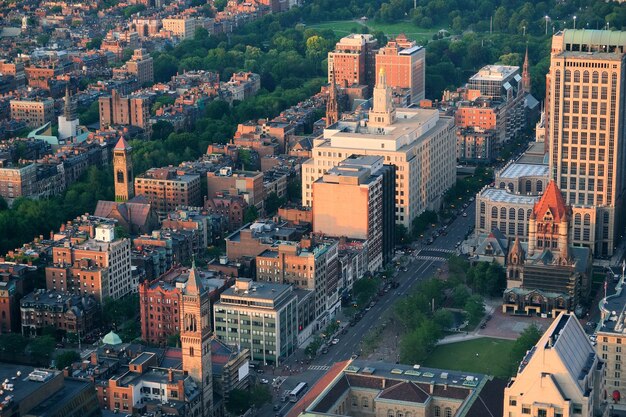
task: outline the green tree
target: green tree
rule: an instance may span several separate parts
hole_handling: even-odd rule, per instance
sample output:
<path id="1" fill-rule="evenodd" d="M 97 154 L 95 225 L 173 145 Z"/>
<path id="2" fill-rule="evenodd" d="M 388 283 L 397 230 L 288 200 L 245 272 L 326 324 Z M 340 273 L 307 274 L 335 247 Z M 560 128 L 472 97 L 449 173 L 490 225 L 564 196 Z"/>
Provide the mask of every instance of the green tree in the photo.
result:
<path id="1" fill-rule="evenodd" d="M 31 340 L 27 347 L 27 349 L 30 353 L 31 356 L 42 363 L 47 363 L 49 359 L 51 354 L 54 350 L 55 346 L 55 339 L 51 336 L 46 335 L 37 337 Z"/>
<path id="2" fill-rule="evenodd" d="M 99 49 L 102 43 L 102 40 L 104 40 L 100 37 L 93 37 L 88 41 L 86 45 L 87 49 Z"/>
<path id="3" fill-rule="evenodd" d="M 244 215 L 244 223 L 249 223 L 253 222 L 258 219 L 259 215 L 257 208 L 253 205 L 251 205 L 246 208 Z"/>
<path id="4" fill-rule="evenodd" d="M 269 194 L 265 200 L 265 209 L 266 215 L 270 216 L 275 214 L 282 205 L 285 204 L 285 199 L 280 197 L 274 192 Z"/>
<path id="5" fill-rule="evenodd" d="M 439 309 L 434 312 L 433 319 L 438 326 L 442 329 L 449 329 L 452 325 L 454 321 L 453 314 L 449 310 L 445 309 Z"/>
<path id="6" fill-rule="evenodd" d="M 470 297 L 470 294 L 465 285 L 461 284 L 457 284 L 453 289 L 452 294 L 452 299 L 455 307 L 460 308 L 465 307 L 466 303 Z"/>
<path id="7" fill-rule="evenodd" d="M 215 7 L 217 11 L 223 11 L 227 4 L 227 0 L 214 0 L 214 7 Z"/>
<path id="8" fill-rule="evenodd" d="M 68 350 L 58 354 L 55 357 L 57 369 L 62 370 L 66 367 L 70 366 L 74 363 L 80 361 L 80 356 L 77 352 L 72 350 Z"/>
<path id="9" fill-rule="evenodd" d="M 478 295 L 473 295 L 467 300 L 465 304 L 464 309 L 468 315 L 470 323 L 477 323 L 481 320 L 485 313 L 484 301 L 482 297 Z"/>
<path id="10" fill-rule="evenodd" d="M 526 327 L 514 344 L 510 354 L 510 363 L 511 365 L 510 374 L 515 375 L 518 368 L 527 351 L 531 349 L 535 345 L 542 335 L 541 331 L 533 322 L 530 326 Z"/>
<path id="11" fill-rule="evenodd" d="M 226 403 L 226 409 L 233 415 L 241 415 L 249 409 L 251 405 L 251 397 L 249 392 L 245 390 L 238 389 L 234 389 L 229 392 L 229 397 Z"/>
<path id="12" fill-rule="evenodd" d="M 27 344 L 27 339 L 20 334 L 16 333 L 9 333 L 0 335 L 0 351 L 9 355 L 16 355 L 24 352 L 24 348 Z"/>

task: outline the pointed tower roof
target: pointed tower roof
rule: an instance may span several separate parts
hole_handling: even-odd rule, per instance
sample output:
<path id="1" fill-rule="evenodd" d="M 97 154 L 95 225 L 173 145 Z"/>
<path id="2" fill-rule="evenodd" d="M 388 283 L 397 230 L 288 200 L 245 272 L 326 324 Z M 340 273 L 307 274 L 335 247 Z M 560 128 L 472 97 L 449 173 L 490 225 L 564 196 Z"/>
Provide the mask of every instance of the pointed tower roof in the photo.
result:
<path id="1" fill-rule="evenodd" d="M 201 280 L 197 276 L 197 272 L 195 264 L 195 258 L 192 262 L 192 266 L 190 270 L 189 275 L 185 289 L 185 293 L 189 295 L 200 295 L 203 291 L 203 286 Z"/>
<path id="2" fill-rule="evenodd" d="M 132 148 L 125 139 L 123 135 L 122 135 L 115 146 L 114 150 L 131 150 Z"/>
<path id="3" fill-rule="evenodd" d="M 533 213 L 539 221 L 544 218 L 545 214 L 549 211 L 556 224 L 567 219 L 567 207 L 562 194 L 555 181 L 551 179 L 542 197 L 534 206 Z"/>
<path id="4" fill-rule="evenodd" d="M 523 262 L 524 256 L 525 258 L 525 253 L 520 242 L 519 237 L 516 237 L 513 244 L 510 249 L 509 252 L 508 256 L 509 260 L 509 264 L 514 257 L 517 257 L 518 260 Z"/>
<path id="5" fill-rule="evenodd" d="M 67 121 L 73 120 L 77 120 L 77 113 L 75 104 L 72 99 L 72 97 L 68 83 L 66 86 L 66 89 L 64 101 L 64 116 Z"/>

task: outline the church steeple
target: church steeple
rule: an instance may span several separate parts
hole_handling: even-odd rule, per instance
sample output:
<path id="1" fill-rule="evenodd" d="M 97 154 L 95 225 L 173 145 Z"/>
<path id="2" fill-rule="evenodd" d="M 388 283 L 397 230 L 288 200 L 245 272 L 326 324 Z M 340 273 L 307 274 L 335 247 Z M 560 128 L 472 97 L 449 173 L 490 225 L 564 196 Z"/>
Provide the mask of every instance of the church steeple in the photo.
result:
<path id="1" fill-rule="evenodd" d="M 337 89 L 335 82 L 331 82 L 329 86 L 329 95 L 326 108 L 326 125 L 327 127 L 337 122 L 339 119 L 338 96 Z"/>
<path id="2" fill-rule="evenodd" d="M 523 65 L 522 78 L 522 88 L 524 92 L 529 93 L 530 93 L 531 87 L 531 79 L 529 69 L 528 46 L 526 48 L 525 57 Z"/>
<path id="3" fill-rule="evenodd" d="M 64 104 L 64 116 L 66 121 L 72 121 L 77 119 L 77 113 L 76 106 L 72 98 L 69 87 L 69 83 L 67 84 L 65 93 Z"/>

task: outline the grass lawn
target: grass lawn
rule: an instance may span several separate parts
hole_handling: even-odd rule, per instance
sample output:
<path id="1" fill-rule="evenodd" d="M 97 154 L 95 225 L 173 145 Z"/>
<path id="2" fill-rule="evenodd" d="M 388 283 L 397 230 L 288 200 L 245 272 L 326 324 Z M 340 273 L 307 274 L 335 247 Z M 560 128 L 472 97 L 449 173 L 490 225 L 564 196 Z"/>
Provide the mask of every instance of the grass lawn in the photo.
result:
<path id="1" fill-rule="evenodd" d="M 333 21 L 310 25 L 309 28 L 332 29 L 338 36 L 344 36 L 355 32 L 359 32 L 363 25 L 369 28 L 370 33 L 379 31 L 383 31 L 389 38 L 397 35 L 403 33 L 410 39 L 422 42 L 432 38 L 432 35 L 440 28 L 434 28 L 428 29 L 419 27 L 408 21 L 404 21 L 390 24 L 384 23 L 378 23 L 371 21 L 360 22 L 353 20 L 345 20 L 341 21 Z"/>
<path id="2" fill-rule="evenodd" d="M 514 341 L 510 340 L 487 338 L 480 338 L 467 341 L 437 346 L 433 352 L 422 365 L 436 368 L 483 373 L 505 378 L 510 377 L 509 370 L 510 354 Z M 480 354 L 476 358 L 476 353 Z"/>

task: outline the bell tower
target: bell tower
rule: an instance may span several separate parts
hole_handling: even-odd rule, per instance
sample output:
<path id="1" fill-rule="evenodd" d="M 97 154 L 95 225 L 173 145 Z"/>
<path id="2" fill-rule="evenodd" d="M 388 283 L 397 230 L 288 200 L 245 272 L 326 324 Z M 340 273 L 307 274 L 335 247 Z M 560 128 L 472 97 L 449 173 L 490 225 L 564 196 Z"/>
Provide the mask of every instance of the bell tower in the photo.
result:
<path id="1" fill-rule="evenodd" d="M 131 156 L 132 148 L 122 136 L 117 143 L 113 152 L 114 177 L 115 201 L 124 202 L 134 197 L 134 180 L 132 160 Z"/>
<path id="2" fill-rule="evenodd" d="M 194 262 L 190 271 L 188 280 L 182 292 L 182 297 L 180 309 L 181 327 L 180 337 L 182 349 L 182 367 L 197 384 L 201 394 L 201 401 L 200 416 L 209 417 L 213 414 L 213 397 L 211 357 L 210 301 L 208 292 L 204 288 L 196 270 Z"/>

